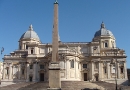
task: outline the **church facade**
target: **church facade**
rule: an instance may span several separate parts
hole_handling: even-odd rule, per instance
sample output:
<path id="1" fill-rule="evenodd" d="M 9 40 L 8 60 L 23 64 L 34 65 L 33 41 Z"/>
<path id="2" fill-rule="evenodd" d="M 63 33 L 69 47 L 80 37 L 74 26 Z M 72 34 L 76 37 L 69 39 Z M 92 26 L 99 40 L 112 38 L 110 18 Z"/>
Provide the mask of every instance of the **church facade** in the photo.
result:
<path id="1" fill-rule="evenodd" d="M 127 80 L 126 58 L 125 51 L 122 49 L 116 48 L 116 45 L 115 38 L 111 31 L 107 30 L 103 22 L 101 25 L 100 31 L 99 29 L 95 34 L 93 39 L 92 42 L 63 42 L 59 41 L 59 49 L 58 51 L 59 55 L 59 59 L 61 70 L 60 69 L 61 80 L 64 81 L 110 81 L 108 82 L 114 81 L 116 77 L 119 82 L 123 82 Z M 14 51 L 9 54 L 11 55 L 5 55 L 3 59 L 4 59 L 3 66 L 3 81 L 20 81 L 29 82 L 33 81 L 35 82 L 44 81 L 48 81 L 48 77 L 49 73 L 48 71 L 49 63 L 51 60 L 52 44 L 50 43 L 45 43 L 45 44 L 40 42 L 40 39 L 37 34 L 33 29 L 32 25 L 30 25 L 29 29 L 22 35 L 19 41 L 19 49 Z"/>
<path id="2" fill-rule="evenodd" d="M 127 81 L 127 74 L 126 59 L 125 50 L 118 48 L 116 48 L 116 43 L 115 38 L 111 31 L 106 29 L 105 24 L 102 22 L 99 30 L 95 32 L 95 34 L 91 42 L 63 42 L 59 40 L 58 57 L 60 65 L 60 75 L 61 81 L 91 81 L 89 82 L 98 81 L 102 81 L 111 82 L 115 83 L 115 78 L 116 78 L 119 84 L 123 83 Z M 19 82 L 33 82 L 48 81 L 49 79 L 49 63 L 51 62 L 52 56 L 52 43 L 41 43 L 40 39 L 36 32 L 33 29 L 32 25 L 30 25 L 28 30 L 20 37 L 19 42 L 19 46 L 18 50 L 16 50 L 10 53 L 10 55 L 4 55 L 3 62 L 3 70 L 2 81 Z"/>

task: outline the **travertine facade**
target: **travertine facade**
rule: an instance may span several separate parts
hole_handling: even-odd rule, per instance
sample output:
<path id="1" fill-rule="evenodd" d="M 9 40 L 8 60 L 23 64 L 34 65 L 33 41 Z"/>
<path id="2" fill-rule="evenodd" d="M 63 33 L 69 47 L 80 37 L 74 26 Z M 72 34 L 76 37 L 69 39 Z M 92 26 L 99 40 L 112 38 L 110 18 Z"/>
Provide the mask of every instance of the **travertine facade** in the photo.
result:
<path id="1" fill-rule="evenodd" d="M 104 23 L 101 23 L 101 28 L 95 33 L 94 37 L 91 42 L 65 42 L 59 41 L 58 56 L 59 61 L 60 65 L 60 76 L 61 81 L 100 81 L 115 82 L 115 76 L 117 79 L 118 83 L 122 83 L 126 81 L 127 81 L 126 57 L 125 52 L 123 49 L 116 48 L 116 45 L 115 38 L 111 31 L 107 30 Z M 8 81 L 27 82 L 31 82 L 48 81 L 49 79 L 49 63 L 51 62 L 52 58 L 52 44 L 50 43 L 41 43 L 39 38 L 37 34 L 33 29 L 32 25 L 30 25 L 28 30 L 23 34 L 19 40 L 19 46 L 18 50 L 16 50 L 10 53 L 10 55 L 5 55 L 3 59 L 4 59 L 3 66 L 3 80 L 1 81 Z"/>
<path id="2" fill-rule="evenodd" d="M 127 80 L 126 59 L 125 51 L 122 49 L 116 48 L 116 45 L 114 36 L 109 34 L 110 35 L 105 35 L 95 36 L 92 41 L 93 42 L 59 42 L 59 51 L 58 49 L 61 70 L 60 72 L 62 81 L 101 81 L 99 80 L 106 81 L 111 81 L 115 80 L 115 75 L 117 75 L 118 82 L 119 81 L 123 81 Z M 51 61 L 52 51 L 52 44 L 50 43 L 41 43 L 39 38 L 33 29 L 31 25 L 26 33 L 23 34 L 19 41 L 19 49 L 14 51 L 9 54 L 11 55 L 5 55 L 3 59 L 4 59 L 3 66 L 4 66 L 3 75 L 3 80 L 5 80 L 28 81 L 26 82 L 33 81 L 37 82 L 40 81 L 48 81 L 48 77 L 49 75 L 48 70 L 49 62 Z M 104 26 L 103 28 L 102 25 L 105 25 L 102 22 L 101 26 L 101 28 L 98 33 L 103 29 L 106 30 Z M 116 72 L 115 74 L 115 70 L 116 68 Z"/>

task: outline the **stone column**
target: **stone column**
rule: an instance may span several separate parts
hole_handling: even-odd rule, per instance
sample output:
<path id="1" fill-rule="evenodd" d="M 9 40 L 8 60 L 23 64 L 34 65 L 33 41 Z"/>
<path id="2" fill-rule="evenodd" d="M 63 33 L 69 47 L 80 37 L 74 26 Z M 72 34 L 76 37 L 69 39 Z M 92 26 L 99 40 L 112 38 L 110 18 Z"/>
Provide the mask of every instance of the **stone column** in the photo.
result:
<path id="1" fill-rule="evenodd" d="M 103 63 L 99 62 L 99 81 L 103 80 L 102 79 L 102 64 Z"/>
<path id="2" fill-rule="evenodd" d="M 33 82 L 36 82 L 36 62 L 34 62 L 33 67 Z"/>
<path id="3" fill-rule="evenodd" d="M 18 70 L 19 74 L 18 79 L 21 79 L 21 64 L 19 64 Z"/>
<path id="4" fill-rule="evenodd" d="M 77 77 L 77 67 L 76 63 L 77 65 L 76 59 L 74 64 L 75 72 L 75 80 Z"/>
<path id="5" fill-rule="evenodd" d="M 3 63 L 3 79 L 5 79 L 5 67 L 6 67 L 5 63 Z"/>
<path id="6" fill-rule="evenodd" d="M 110 77 L 110 63 L 108 61 L 107 66 L 107 74 L 109 80 Z"/>
<path id="7" fill-rule="evenodd" d="M 117 69 L 118 67 L 117 72 L 117 76 L 119 80 L 120 77 L 120 70 L 119 63 L 117 63 Z"/>
<path id="8" fill-rule="evenodd" d="M 36 62 L 36 81 L 38 81 L 38 67 L 37 69 L 38 65 L 38 62 Z M 45 67 L 46 67 L 46 66 L 45 65 Z"/>
<path id="9" fill-rule="evenodd" d="M 65 60 L 65 77 L 67 80 L 67 60 Z"/>
<path id="10" fill-rule="evenodd" d="M 40 81 L 39 77 L 40 79 L 39 74 L 40 74 L 39 69 L 40 71 L 39 66 L 39 62 L 37 62 L 37 74 L 36 78 L 37 76 L 37 81 Z M 45 67 L 46 71 L 48 69 L 46 67 L 49 65 L 46 63 Z"/>
<path id="11" fill-rule="evenodd" d="M 94 79 L 94 62 L 91 62 L 91 78 L 93 82 Z"/>
<path id="12" fill-rule="evenodd" d="M 70 78 L 69 77 L 69 71 L 68 70 L 70 69 L 70 65 L 68 59 L 66 62 L 66 79 Z"/>
<path id="13" fill-rule="evenodd" d="M 12 65 L 10 63 L 9 68 L 9 79 L 12 79 Z"/>
<path id="14" fill-rule="evenodd" d="M 27 62 L 26 69 L 27 73 L 26 71 L 26 82 L 29 82 L 29 63 Z"/>
<path id="15" fill-rule="evenodd" d="M 124 73 L 125 79 L 129 79 L 127 77 L 127 73 L 126 62 L 124 62 Z"/>
<path id="16" fill-rule="evenodd" d="M 25 65 L 24 72 L 24 79 L 28 78 L 26 77 L 27 73 L 26 74 L 27 70 L 26 66 Z"/>
<path id="17" fill-rule="evenodd" d="M 14 66 L 12 66 L 12 78 L 13 80 L 14 70 Z"/>
<path id="18" fill-rule="evenodd" d="M 91 54 L 93 57 L 93 46 L 91 46 Z"/>

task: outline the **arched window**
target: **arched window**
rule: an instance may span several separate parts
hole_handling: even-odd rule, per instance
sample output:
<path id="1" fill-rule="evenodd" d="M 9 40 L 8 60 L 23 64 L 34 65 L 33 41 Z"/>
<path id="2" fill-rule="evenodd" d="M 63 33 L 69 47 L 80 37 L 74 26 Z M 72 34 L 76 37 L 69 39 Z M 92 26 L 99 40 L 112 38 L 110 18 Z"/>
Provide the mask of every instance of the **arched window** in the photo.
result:
<path id="1" fill-rule="evenodd" d="M 74 60 L 71 60 L 71 68 L 74 68 Z"/>

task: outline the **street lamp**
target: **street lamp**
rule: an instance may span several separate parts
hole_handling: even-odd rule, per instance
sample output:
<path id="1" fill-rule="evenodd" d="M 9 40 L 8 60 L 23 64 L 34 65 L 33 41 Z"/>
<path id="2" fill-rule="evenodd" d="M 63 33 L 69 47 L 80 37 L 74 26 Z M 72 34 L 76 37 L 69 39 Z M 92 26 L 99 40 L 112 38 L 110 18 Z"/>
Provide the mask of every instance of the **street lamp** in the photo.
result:
<path id="1" fill-rule="evenodd" d="M 114 58 L 111 62 L 111 64 L 114 64 L 115 66 L 115 78 L 116 90 L 117 90 L 117 57 L 116 57 L 118 53 L 118 51 L 121 49 L 117 48 L 113 48 L 112 50 L 114 53 Z M 115 58 L 116 58 L 116 59 L 115 60 Z"/>

